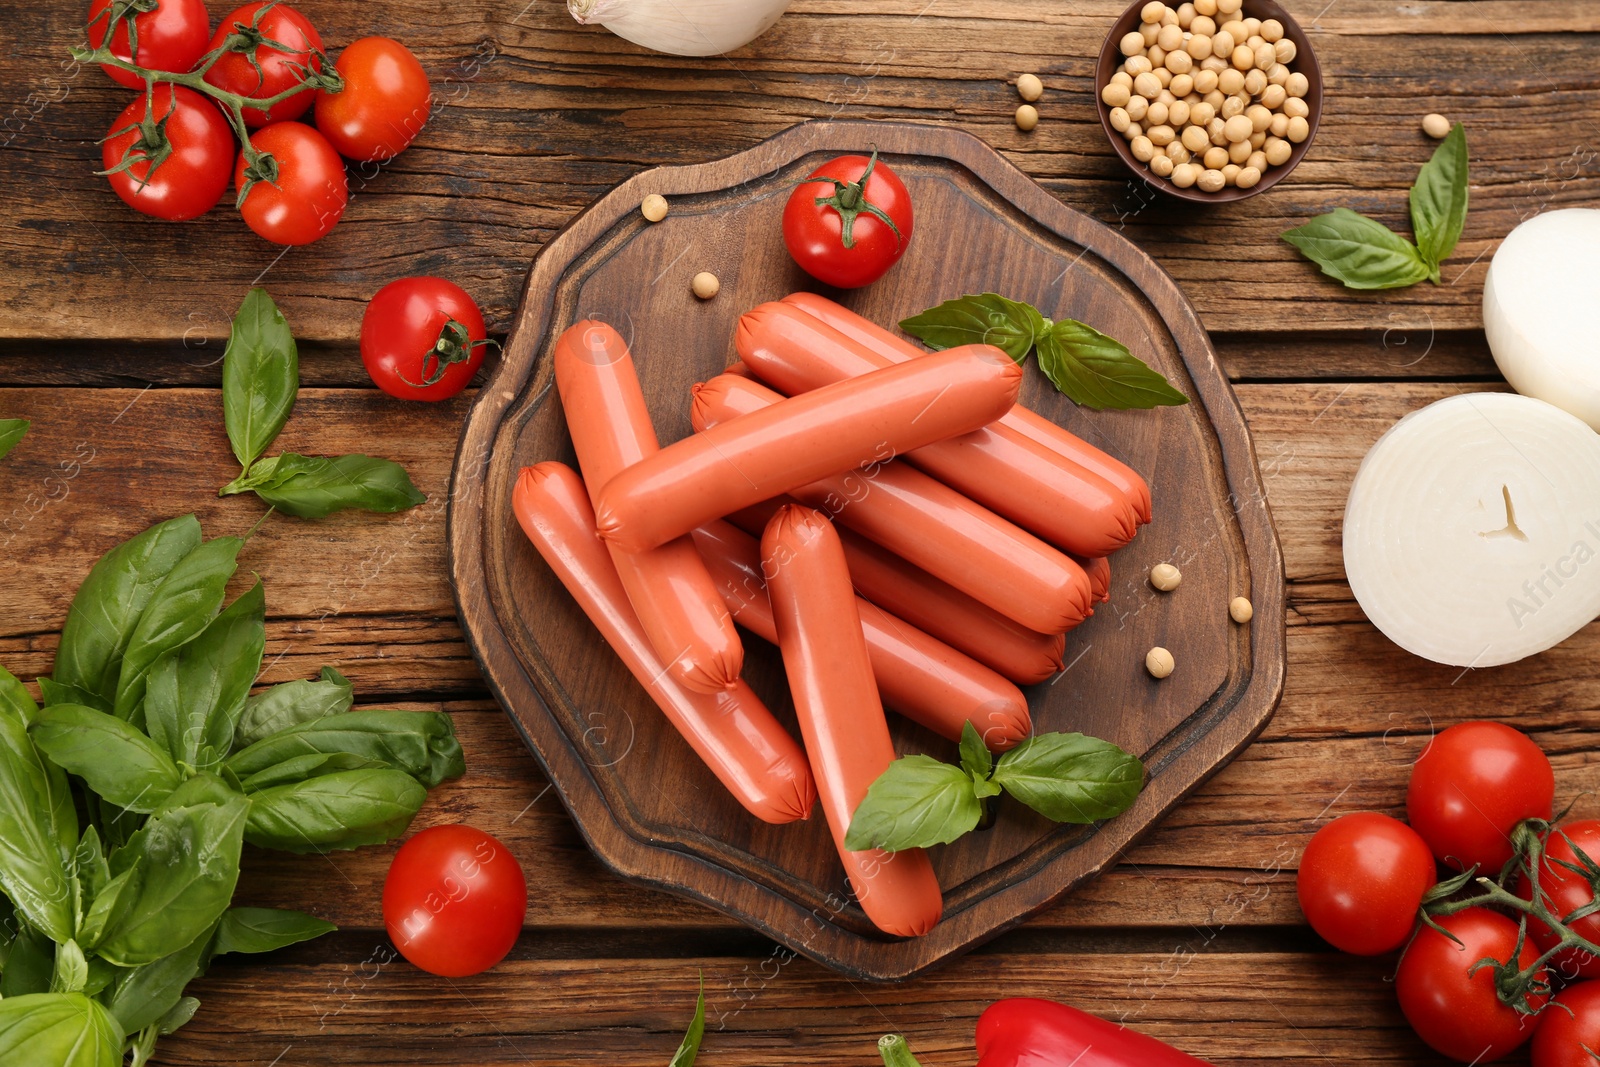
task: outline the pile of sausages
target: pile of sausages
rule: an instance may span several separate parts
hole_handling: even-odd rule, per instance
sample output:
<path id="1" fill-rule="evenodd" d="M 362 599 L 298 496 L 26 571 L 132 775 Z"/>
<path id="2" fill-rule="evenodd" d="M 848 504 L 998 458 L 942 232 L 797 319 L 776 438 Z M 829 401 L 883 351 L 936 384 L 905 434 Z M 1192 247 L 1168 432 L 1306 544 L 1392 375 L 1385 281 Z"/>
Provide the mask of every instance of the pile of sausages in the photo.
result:
<path id="1" fill-rule="evenodd" d="M 660 448 L 627 345 L 611 326 L 588 320 L 570 327 L 554 345 L 554 374 L 583 478 L 559 462 L 522 469 L 512 498 L 518 521 L 541 555 L 691 747 L 747 811 L 772 824 L 807 818 L 818 794 L 852 889 L 870 921 L 889 934 L 914 937 L 934 927 L 943 911 L 940 890 L 924 852 L 847 851 L 843 844 L 854 810 L 895 756 L 883 710 L 885 706 L 954 741 L 970 720 L 995 752 L 1012 747 L 1032 730 L 1027 701 L 1017 685 L 1042 681 L 1061 669 L 1065 633 L 1109 595 L 1109 556 L 1150 520 L 1149 488 L 1130 468 L 1016 403 L 1024 371 L 1003 352 L 985 344 L 926 353 L 824 297 L 799 293 L 744 314 L 737 329 L 738 364 L 693 390 L 693 436 Z M 735 623 L 780 647 L 800 726 L 803 749 L 740 678 L 744 650 Z"/>

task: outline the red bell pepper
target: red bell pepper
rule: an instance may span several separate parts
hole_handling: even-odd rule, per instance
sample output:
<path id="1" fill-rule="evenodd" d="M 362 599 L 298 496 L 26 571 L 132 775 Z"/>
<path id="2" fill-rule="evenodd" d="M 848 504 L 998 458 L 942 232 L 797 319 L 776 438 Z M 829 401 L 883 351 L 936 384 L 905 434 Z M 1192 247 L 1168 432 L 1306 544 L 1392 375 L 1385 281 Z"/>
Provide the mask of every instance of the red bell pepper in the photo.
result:
<path id="1" fill-rule="evenodd" d="M 998 1001 L 984 1012 L 977 1025 L 976 1041 L 979 1058 L 977 1067 L 1211 1067 L 1206 1063 L 1145 1035 L 1059 1003 L 1033 998 L 1017 998 Z M 886 1067 L 919 1067 L 902 1038 L 889 1034 L 878 1043 Z"/>

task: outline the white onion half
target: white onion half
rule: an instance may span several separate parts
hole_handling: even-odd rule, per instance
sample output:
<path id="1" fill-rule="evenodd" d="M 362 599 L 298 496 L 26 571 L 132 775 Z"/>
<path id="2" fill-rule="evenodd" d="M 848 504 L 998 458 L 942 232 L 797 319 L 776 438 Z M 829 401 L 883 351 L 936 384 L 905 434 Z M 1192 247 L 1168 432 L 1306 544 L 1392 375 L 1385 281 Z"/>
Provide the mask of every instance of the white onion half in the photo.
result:
<path id="1" fill-rule="evenodd" d="M 1494 256 L 1485 282 L 1483 312 L 1485 330 L 1493 355 L 1504 376 L 1518 392 L 1541 399 L 1572 413 L 1600 432 L 1600 334 L 1595 327 L 1600 308 L 1600 209 L 1563 209 L 1539 215 L 1514 228 Z"/>
<path id="2" fill-rule="evenodd" d="M 681 56 L 715 56 L 740 48 L 773 26 L 784 12 L 791 0 L 568 0 L 569 11 L 580 24 L 598 23 L 620 37 L 653 50 Z"/>
<path id="3" fill-rule="evenodd" d="M 1442 400 L 1400 419 L 1368 452 L 1351 487 L 1343 528 L 1344 562 L 1352 590 L 1369 619 L 1396 644 L 1420 656 L 1446 664 L 1480 667 L 1511 662 L 1554 646 L 1600 615 L 1600 436 L 1575 417 L 1540 400 L 1509 393 L 1473 393 Z"/>

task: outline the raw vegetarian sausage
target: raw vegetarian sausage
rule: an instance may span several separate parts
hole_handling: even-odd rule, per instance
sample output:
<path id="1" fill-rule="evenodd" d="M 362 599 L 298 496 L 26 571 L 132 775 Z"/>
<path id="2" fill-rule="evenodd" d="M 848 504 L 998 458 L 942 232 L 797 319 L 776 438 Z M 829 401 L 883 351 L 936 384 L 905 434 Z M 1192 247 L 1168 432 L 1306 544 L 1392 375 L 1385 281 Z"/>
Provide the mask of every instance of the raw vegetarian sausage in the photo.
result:
<path id="1" fill-rule="evenodd" d="M 1151 522 L 1151 501 L 1148 486 L 1138 474 L 1125 464 L 1018 403 L 1000 420 L 1001 424 L 1031 438 L 1098 475 L 1122 491 L 1135 510 L 1140 525 Z M 782 300 L 817 318 L 885 358 L 897 362 L 926 357 L 929 353 L 827 298 L 809 293 L 797 292 Z"/>
<path id="2" fill-rule="evenodd" d="M 1104 556 L 1126 545 L 1138 528 L 1138 515 L 1127 497 L 1103 477 L 1001 423 L 914 450 L 904 457 L 914 465 L 1046 541 L 1076 555 Z M 819 319 L 790 304 L 769 301 L 742 316 L 736 332 L 736 348 L 744 364 L 762 381 L 789 397 L 894 364 L 892 360 L 846 336 Z"/>
<path id="3" fill-rule="evenodd" d="M 681 684 L 700 692 L 715 692 L 732 687 L 739 680 L 744 652 L 734 625 L 701 557 L 688 537 L 681 537 L 635 555 L 611 546 L 612 560 L 633 607 L 658 657 Z M 574 324 L 558 338 L 554 350 L 554 371 L 566 420 L 586 486 L 602 486 L 620 471 L 660 449 L 627 343 L 611 326 L 588 319 Z"/>
<path id="4" fill-rule="evenodd" d="M 752 417 L 680 440 L 621 472 L 600 490 L 596 507 L 601 537 L 629 551 L 641 551 L 690 532 L 705 522 L 827 476 L 854 469 L 948 437 L 966 433 L 996 419 L 1013 405 L 1021 382 L 1021 369 L 996 347 L 971 344 L 818 389 L 755 413 Z"/>
<path id="5" fill-rule="evenodd" d="M 595 533 L 592 508 L 580 477 L 564 464 L 548 462 L 521 470 L 513 495 L 513 510 L 522 529 L 611 647 L 705 764 L 747 810 L 768 823 L 785 823 L 809 817 L 816 789 L 803 751 L 744 682 L 715 694 L 698 693 L 679 685 L 662 666 L 632 610 L 605 545 Z"/>
<path id="6" fill-rule="evenodd" d="M 1008 749 L 1028 735 L 1032 724 L 1025 696 L 1001 675 L 859 597 L 856 601 L 877 687 L 886 706 L 953 741 L 959 741 L 965 723 L 971 721 L 993 751 Z M 696 530 L 692 536 L 730 610 L 739 623 L 769 642 L 778 642 L 757 539 L 725 521 L 716 520 Z"/>
<path id="7" fill-rule="evenodd" d="M 898 936 L 918 936 L 931 930 L 942 915 L 942 894 L 926 854 L 920 848 L 896 852 L 847 850 L 843 844 L 851 819 L 870 787 L 896 757 L 878 695 L 842 550 L 832 523 L 812 509 L 791 505 L 780 509 L 761 538 L 762 572 L 767 573 L 779 643 L 822 807 L 851 887 L 868 918 L 882 930 Z"/>
<path id="8" fill-rule="evenodd" d="M 1090 583 L 1082 568 L 1067 556 L 939 482 L 899 461 L 887 461 L 868 469 L 836 475 L 791 488 L 792 495 L 1030 629 L 1048 633 L 1064 632 L 1092 613 Z M 723 374 L 695 387 L 690 420 L 697 431 L 760 414 L 761 406 L 791 403 L 757 382 Z"/>

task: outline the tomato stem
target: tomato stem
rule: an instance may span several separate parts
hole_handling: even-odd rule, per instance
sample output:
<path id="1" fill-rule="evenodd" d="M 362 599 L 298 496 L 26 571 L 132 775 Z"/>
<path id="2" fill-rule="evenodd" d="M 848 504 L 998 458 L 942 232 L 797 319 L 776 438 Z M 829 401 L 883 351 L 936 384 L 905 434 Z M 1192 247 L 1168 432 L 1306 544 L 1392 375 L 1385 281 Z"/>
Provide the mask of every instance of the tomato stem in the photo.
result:
<path id="1" fill-rule="evenodd" d="M 826 197 L 815 197 L 816 206 L 832 206 L 841 217 L 841 241 L 844 248 L 849 249 L 854 247 L 853 229 L 858 216 L 864 212 L 879 220 L 889 227 L 896 237 L 897 246 L 903 242 L 903 237 L 894 221 L 887 213 L 867 199 L 865 189 L 876 164 L 877 151 L 874 147 L 868 164 L 859 179 L 854 182 L 846 182 L 840 179 L 828 177 L 809 178 L 803 184 L 830 182 L 834 185 L 834 193 Z"/>
<path id="2" fill-rule="evenodd" d="M 422 368 L 424 381 L 414 382 L 398 374 L 402 382 L 415 388 L 426 388 L 438 383 L 451 365 L 467 361 L 476 347 L 499 344 L 491 339 L 471 340 L 467 327 L 456 320 L 448 319 L 442 328 L 433 346 L 424 354 Z"/>

